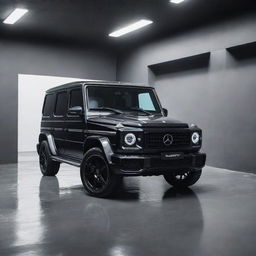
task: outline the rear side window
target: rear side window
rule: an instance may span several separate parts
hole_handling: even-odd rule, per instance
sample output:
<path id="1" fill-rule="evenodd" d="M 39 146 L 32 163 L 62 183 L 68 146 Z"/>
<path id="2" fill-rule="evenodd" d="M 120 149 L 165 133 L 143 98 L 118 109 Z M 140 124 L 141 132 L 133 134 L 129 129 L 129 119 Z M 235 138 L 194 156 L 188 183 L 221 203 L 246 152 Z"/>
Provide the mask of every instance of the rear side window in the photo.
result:
<path id="1" fill-rule="evenodd" d="M 64 116 L 66 114 L 67 110 L 68 101 L 67 94 L 66 92 L 62 92 L 57 94 L 57 98 L 55 110 L 55 115 L 60 116 Z"/>
<path id="2" fill-rule="evenodd" d="M 46 95 L 43 109 L 43 116 L 49 116 L 53 113 L 54 105 L 55 95 L 53 94 L 48 94 L 50 95 Z"/>
<path id="3" fill-rule="evenodd" d="M 80 89 L 74 89 L 76 90 L 72 90 L 70 93 L 70 106 L 68 107 L 81 106 L 83 109 L 83 99 L 82 90 Z"/>

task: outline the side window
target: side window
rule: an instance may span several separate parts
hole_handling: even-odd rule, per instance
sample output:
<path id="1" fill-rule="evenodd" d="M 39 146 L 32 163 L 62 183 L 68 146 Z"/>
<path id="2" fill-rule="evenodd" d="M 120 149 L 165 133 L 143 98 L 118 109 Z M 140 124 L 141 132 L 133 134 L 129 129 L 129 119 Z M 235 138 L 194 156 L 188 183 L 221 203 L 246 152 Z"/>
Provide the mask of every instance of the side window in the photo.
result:
<path id="1" fill-rule="evenodd" d="M 146 93 L 140 93 L 138 96 L 139 104 L 139 108 L 144 109 L 142 110 L 154 111 L 156 110 L 153 104 L 150 94 L 148 92 Z"/>
<path id="2" fill-rule="evenodd" d="M 57 94 L 57 98 L 55 110 L 55 115 L 60 116 L 64 116 L 66 114 L 67 110 L 68 101 L 67 94 L 66 92 L 62 92 Z"/>
<path id="3" fill-rule="evenodd" d="M 83 108 L 83 99 L 82 90 L 80 89 L 74 89 L 76 90 L 72 90 L 70 93 L 70 102 L 69 107 L 80 106 Z"/>
<path id="4" fill-rule="evenodd" d="M 53 94 L 48 94 L 50 95 L 46 95 L 43 108 L 43 116 L 49 116 L 53 113 L 54 105 L 55 95 Z"/>

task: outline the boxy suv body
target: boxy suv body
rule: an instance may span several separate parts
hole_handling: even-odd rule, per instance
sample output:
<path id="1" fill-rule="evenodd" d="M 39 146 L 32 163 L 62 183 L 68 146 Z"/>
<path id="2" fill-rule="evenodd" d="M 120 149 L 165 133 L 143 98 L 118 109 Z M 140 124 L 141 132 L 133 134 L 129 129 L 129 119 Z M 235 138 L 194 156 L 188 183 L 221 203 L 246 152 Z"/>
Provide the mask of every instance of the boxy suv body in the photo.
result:
<path id="1" fill-rule="evenodd" d="M 37 146 L 41 171 L 43 175 L 50 176 L 56 175 L 62 162 L 80 167 L 81 179 L 86 190 L 91 195 L 101 197 L 109 196 L 117 187 L 123 176 L 163 175 L 167 182 L 174 186 L 191 186 L 199 179 L 206 160 L 206 155 L 199 152 L 202 144 L 202 131 L 195 125 L 190 125 L 168 118 L 167 110 L 162 108 L 154 88 L 147 86 L 134 85 L 125 83 L 102 81 L 82 81 L 63 85 L 50 89 L 46 93 L 42 114 L 41 129 Z"/>

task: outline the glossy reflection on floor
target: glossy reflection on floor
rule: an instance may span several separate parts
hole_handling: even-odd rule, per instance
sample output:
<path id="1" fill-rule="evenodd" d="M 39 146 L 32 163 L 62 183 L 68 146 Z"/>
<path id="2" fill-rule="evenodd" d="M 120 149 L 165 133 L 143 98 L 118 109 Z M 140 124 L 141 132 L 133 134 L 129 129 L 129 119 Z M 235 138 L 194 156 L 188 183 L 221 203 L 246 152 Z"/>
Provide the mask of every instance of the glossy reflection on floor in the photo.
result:
<path id="1" fill-rule="evenodd" d="M 199 183 L 190 189 L 178 191 L 172 188 L 160 177 L 146 177 L 126 178 L 115 196 L 110 199 L 99 199 L 90 197 L 86 195 L 80 181 L 79 169 L 62 164 L 58 177 L 42 177 L 34 155 L 23 156 L 18 165 L 0 165 L 0 255 L 103 255 L 120 256 L 143 255 L 244 255 L 256 255 L 256 226 L 255 222 L 256 212 L 256 176 L 252 174 L 247 174 L 206 167 L 202 178 Z"/>

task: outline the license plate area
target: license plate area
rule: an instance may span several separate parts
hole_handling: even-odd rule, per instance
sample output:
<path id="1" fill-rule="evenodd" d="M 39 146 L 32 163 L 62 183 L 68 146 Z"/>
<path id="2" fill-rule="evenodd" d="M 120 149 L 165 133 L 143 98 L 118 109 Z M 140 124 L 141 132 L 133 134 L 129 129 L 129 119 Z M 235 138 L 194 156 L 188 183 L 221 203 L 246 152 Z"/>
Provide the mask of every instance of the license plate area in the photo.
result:
<path id="1" fill-rule="evenodd" d="M 164 160 L 173 160 L 182 159 L 184 158 L 184 154 L 179 152 L 170 152 L 172 153 L 164 152 L 166 153 L 161 153 L 161 159 Z"/>

